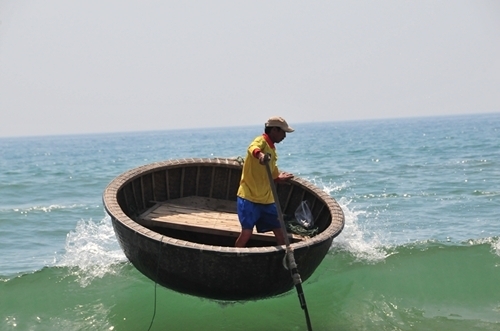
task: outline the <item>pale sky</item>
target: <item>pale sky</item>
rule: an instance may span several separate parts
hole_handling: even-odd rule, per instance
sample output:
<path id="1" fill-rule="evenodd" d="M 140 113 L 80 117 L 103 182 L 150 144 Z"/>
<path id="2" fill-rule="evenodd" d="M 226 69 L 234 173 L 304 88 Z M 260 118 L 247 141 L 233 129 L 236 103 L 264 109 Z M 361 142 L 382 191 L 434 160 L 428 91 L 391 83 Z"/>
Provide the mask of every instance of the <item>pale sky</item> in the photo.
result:
<path id="1" fill-rule="evenodd" d="M 500 112 L 500 1 L 458 0 L 436 1 L 298 1 L 294 0 L 278 1 L 217 1 L 46 0 L 42 1 L 0 0 L 0 137 L 180 129 L 189 128 L 261 125 L 272 115 L 284 116 L 290 124 L 309 122 Z"/>

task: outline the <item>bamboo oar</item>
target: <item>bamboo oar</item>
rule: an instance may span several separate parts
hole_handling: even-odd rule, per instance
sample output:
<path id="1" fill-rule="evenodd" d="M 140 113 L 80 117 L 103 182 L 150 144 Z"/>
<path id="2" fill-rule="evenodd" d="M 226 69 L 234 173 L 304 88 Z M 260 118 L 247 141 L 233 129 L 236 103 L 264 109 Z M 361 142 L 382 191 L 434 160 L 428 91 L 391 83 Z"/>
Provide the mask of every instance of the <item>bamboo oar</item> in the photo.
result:
<path id="1" fill-rule="evenodd" d="M 302 287 L 302 281 L 300 275 L 298 271 L 293 252 L 293 250 L 290 245 L 290 241 L 287 234 L 286 227 L 281 209 L 277 192 L 269 165 L 269 161 L 271 156 L 268 153 L 265 158 L 265 163 L 269 181 L 275 202 L 279 220 L 284 237 L 286 249 L 286 255 L 288 262 L 288 264 L 295 287 L 297 291 L 301 308 L 304 310 L 308 331 L 312 331 L 312 328 L 307 307 L 305 298 Z"/>

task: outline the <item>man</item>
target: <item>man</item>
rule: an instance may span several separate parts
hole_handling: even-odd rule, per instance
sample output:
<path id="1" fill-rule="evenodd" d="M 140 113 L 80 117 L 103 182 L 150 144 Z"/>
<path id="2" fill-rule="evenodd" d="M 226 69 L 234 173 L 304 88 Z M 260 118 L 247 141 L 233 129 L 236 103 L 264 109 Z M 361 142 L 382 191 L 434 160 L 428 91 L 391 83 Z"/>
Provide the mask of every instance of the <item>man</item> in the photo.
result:
<path id="1" fill-rule="evenodd" d="M 271 117 L 265 124 L 265 130 L 263 134 L 255 138 L 248 147 L 239 187 L 237 194 L 237 208 L 239 220 L 242 228 L 241 232 L 235 243 L 235 247 L 245 247 L 252 234 L 254 226 L 256 227 L 258 232 L 262 232 L 273 231 L 279 246 L 285 244 L 285 239 L 278 219 L 278 215 L 267 172 L 265 163 L 269 162 L 269 164 L 273 179 L 277 182 L 286 181 L 294 176 L 291 174 L 279 171 L 276 163 L 277 159 L 275 144 L 281 142 L 286 136 L 286 134 L 294 131 L 282 117 Z M 270 160 L 266 161 L 266 154 L 270 154 Z"/>

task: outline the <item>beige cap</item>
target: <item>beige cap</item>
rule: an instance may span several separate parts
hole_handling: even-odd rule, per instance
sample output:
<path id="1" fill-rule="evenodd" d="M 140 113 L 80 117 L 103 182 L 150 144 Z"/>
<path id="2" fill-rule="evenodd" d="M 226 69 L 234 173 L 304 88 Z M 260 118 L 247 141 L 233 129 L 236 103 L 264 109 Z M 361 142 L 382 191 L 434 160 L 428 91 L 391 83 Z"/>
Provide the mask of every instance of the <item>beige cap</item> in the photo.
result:
<path id="1" fill-rule="evenodd" d="M 282 129 L 283 131 L 288 132 L 293 132 L 294 130 L 292 127 L 288 126 L 287 122 L 281 117 L 274 116 L 274 117 L 269 118 L 265 124 L 266 127 L 278 127 Z"/>

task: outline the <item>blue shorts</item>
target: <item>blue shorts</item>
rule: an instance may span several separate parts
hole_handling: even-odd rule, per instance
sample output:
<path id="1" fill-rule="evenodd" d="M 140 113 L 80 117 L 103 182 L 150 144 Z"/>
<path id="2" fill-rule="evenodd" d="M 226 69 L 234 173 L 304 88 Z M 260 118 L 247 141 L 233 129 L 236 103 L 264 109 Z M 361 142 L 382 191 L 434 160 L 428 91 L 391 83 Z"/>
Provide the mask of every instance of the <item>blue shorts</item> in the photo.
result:
<path id="1" fill-rule="evenodd" d="M 257 229 L 257 232 L 261 233 L 281 228 L 277 212 L 276 206 L 274 203 L 268 204 L 263 204 L 255 203 L 239 197 L 237 199 L 237 209 L 239 220 L 243 229 L 253 229 L 254 225 Z"/>

